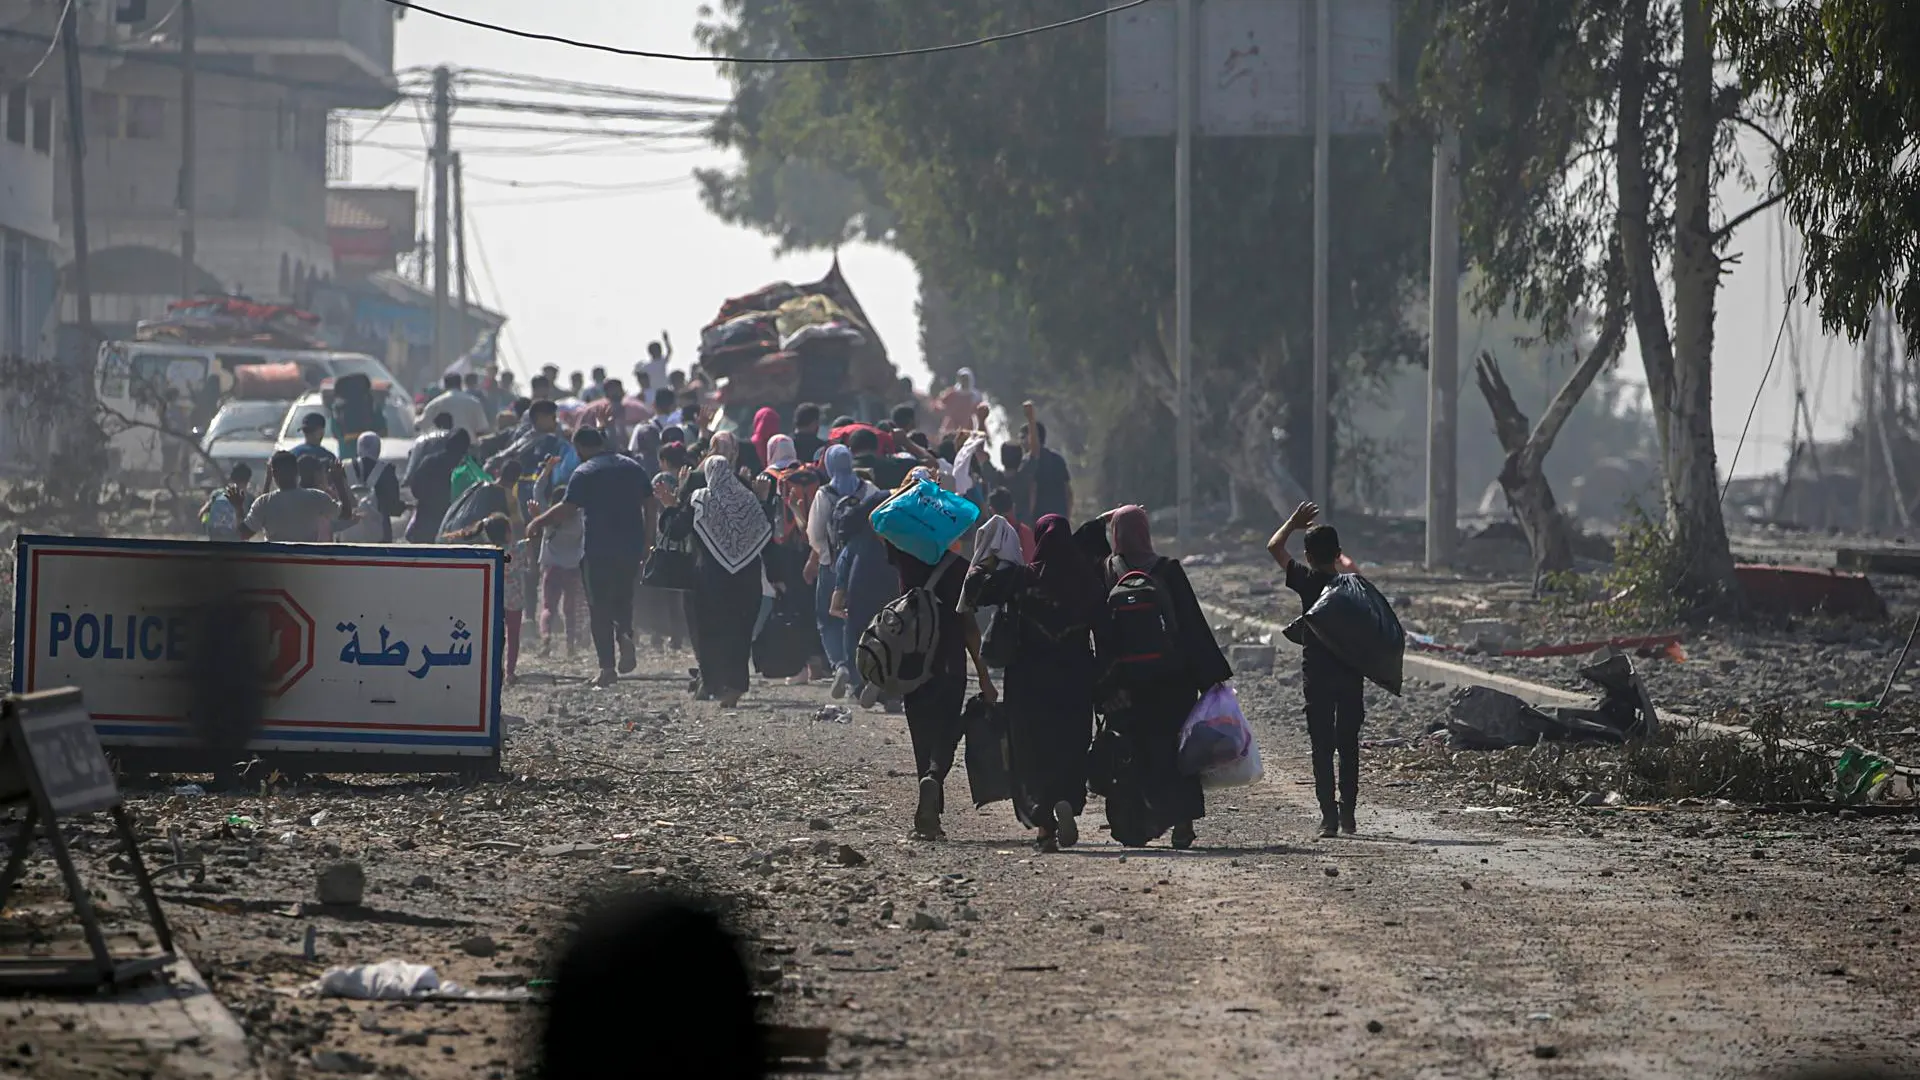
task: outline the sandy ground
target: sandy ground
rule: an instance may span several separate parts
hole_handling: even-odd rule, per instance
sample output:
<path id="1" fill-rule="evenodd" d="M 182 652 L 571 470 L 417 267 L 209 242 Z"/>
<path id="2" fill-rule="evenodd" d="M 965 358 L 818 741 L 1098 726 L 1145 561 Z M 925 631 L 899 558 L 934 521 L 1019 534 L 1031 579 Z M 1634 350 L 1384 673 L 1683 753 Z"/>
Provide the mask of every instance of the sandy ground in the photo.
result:
<path id="1" fill-rule="evenodd" d="M 949 780 L 948 842 L 928 844 L 906 838 L 915 792 L 905 721 L 876 711 L 822 718 L 825 688 L 763 684 L 732 713 L 690 701 L 679 678 L 689 658 L 652 654 L 637 677 L 594 692 L 584 663 L 523 659 L 523 684 L 508 691 L 508 777 L 467 787 L 451 779 L 270 783 L 245 795 L 174 794 L 169 783 L 132 794 L 154 860 L 173 861 L 169 829 L 207 870 L 204 882 L 169 874 L 162 891 L 183 947 L 246 1028 L 272 1077 L 308 1077 L 339 1069 L 426 1078 L 523 1076 L 538 1005 L 510 1003 L 381 1004 L 312 999 L 301 988 L 328 968 L 395 957 L 436 966 L 442 977 L 494 990 L 537 984 L 575 902 L 596 891 L 660 884 L 729 897 L 777 1021 L 834 1030 L 827 1071 L 870 1077 L 1489 1077 L 1753 1077 L 1827 1060 L 1898 1064 L 1920 1044 L 1920 919 L 1912 911 L 1920 832 L 1914 817 L 1783 817 L 1712 805 L 1591 809 L 1517 801 L 1386 750 L 1367 752 L 1360 838 L 1317 842 L 1296 678 L 1285 671 L 1239 684 L 1269 765 L 1266 783 L 1213 795 L 1196 851 L 1126 851 L 1106 839 L 1096 799 L 1076 850 L 1037 856 L 1006 805 L 968 808 L 964 773 Z M 1400 701 L 1374 694 L 1369 737 L 1418 734 L 1444 705 L 1443 692 L 1419 687 Z M 325 910 L 314 902 L 317 872 L 347 859 L 362 865 L 368 882 L 363 907 Z M 112 879 L 103 829 L 83 827 L 88 867 Z M 1217 600 L 1244 582 L 1199 576 Z M 7 1062 L 26 1076 L 83 1075 Z"/>

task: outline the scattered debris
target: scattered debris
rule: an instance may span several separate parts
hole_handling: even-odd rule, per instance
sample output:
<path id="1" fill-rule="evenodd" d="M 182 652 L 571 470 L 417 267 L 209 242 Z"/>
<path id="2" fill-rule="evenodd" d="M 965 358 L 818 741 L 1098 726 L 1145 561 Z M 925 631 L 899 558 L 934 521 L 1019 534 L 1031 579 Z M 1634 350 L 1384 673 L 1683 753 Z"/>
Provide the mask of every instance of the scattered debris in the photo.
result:
<path id="1" fill-rule="evenodd" d="M 1266 674 L 1272 672 L 1275 666 L 1277 654 L 1276 647 L 1270 644 L 1236 644 L 1231 647 L 1229 655 L 1235 675 Z"/>
<path id="2" fill-rule="evenodd" d="M 1465 687 L 1453 693 L 1445 719 L 1436 723 L 1433 730 L 1446 730 L 1454 750 L 1495 750 L 1534 745 L 1541 742 L 1615 743 L 1657 732 L 1659 721 L 1629 658 L 1614 651 L 1579 669 L 1582 677 L 1602 688 L 1604 695 L 1588 708 L 1558 706 L 1546 712 L 1511 694 L 1483 686 Z"/>
<path id="3" fill-rule="evenodd" d="M 1889 615 L 1884 601 L 1864 574 L 1842 572 L 1817 568 L 1740 564 L 1734 570 L 1749 607 L 1762 613 L 1799 615 L 1822 614 L 1876 621 L 1883 620 Z"/>
<path id="4" fill-rule="evenodd" d="M 456 983 L 443 981 L 432 966 L 411 963 L 396 959 L 389 959 L 378 963 L 328 969 L 322 977 L 309 985 L 308 991 L 322 997 L 334 997 L 358 1000 L 455 1000 L 509 1002 L 529 1000 L 531 983 L 525 988 L 494 990 L 467 989 Z"/>
<path id="5" fill-rule="evenodd" d="M 320 904 L 331 906 L 357 906 L 361 904 L 364 896 L 366 881 L 364 870 L 358 862 L 343 862 L 329 865 L 318 875 L 316 893 Z"/>

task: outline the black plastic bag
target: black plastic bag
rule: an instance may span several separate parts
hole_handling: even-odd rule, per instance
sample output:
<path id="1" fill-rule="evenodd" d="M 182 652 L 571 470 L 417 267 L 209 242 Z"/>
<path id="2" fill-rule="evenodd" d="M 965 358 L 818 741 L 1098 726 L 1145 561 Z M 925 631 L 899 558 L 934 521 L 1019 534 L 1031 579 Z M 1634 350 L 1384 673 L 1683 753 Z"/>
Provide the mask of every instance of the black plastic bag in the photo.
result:
<path id="1" fill-rule="evenodd" d="M 1339 574 L 1332 579 L 1309 611 L 1285 633 L 1290 640 L 1302 642 L 1301 623 L 1336 657 L 1391 694 L 1402 695 L 1405 633 L 1390 603 L 1369 581 L 1357 574 Z"/>
<path id="2" fill-rule="evenodd" d="M 977 809 L 1012 798 L 1010 735 L 1007 707 L 1001 703 L 988 704 L 982 697 L 976 695 L 967 702 L 962 718 L 965 725 L 965 759 L 971 795 Z"/>
<path id="3" fill-rule="evenodd" d="M 1019 643 L 1019 627 L 1020 617 L 1011 605 L 1000 605 L 994 609 L 981 641 L 981 659 L 991 670 L 1005 670 L 1017 655 Z"/>
<path id="4" fill-rule="evenodd" d="M 765 677 L 779 679 L 791 678 L 806 669 L 810 661 L 821 649 L 817 625 L 810 612 L 805 615 L 776 607 L 752 647 L 752 656 L 756 669 Z"/>

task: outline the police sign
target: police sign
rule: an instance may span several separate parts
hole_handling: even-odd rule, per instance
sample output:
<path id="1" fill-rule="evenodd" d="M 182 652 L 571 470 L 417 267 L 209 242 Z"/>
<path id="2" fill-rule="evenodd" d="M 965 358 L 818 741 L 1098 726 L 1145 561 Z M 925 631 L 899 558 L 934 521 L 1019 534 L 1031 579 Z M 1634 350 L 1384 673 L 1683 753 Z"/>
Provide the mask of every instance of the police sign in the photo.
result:
<path id="1" fill-rule="evenodd" d="M 104 746 L 116 751 L 189 747 L 195 681 L 219 683 L 196 660 L 196 635 L 206 624 L 210 567 L 217 564 L 226 615 L 244 647 L 232 666 L 259 680 L 262 719 L 250 749 L 260 754 L 352 755 L 351 768 L 367 771 L 411 771 L 442 766 L 420 760 L 494 758 L 499 748 L 499 697 L 503 671 L 502 554 L 486 548 L 241 543 L 22 536 L 17 543 L 15 692 L 74 685 L 83 688 Z"/>

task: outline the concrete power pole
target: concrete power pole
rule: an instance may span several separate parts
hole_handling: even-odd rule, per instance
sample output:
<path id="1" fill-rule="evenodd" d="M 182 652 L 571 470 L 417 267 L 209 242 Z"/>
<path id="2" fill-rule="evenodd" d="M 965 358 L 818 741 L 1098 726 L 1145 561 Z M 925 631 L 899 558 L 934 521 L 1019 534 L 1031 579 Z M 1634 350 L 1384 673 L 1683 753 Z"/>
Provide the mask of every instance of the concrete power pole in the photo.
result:
<path id="1" fill-rule="evenodd" d="M 1177 106 L 1175 199 L 1176 203 L 1176 316 L 1175 347 L 1177 455 L 1178 549 L 1184 556 L 1192 553 L 1194 526 L 1193 486 L 1194 394 L 1192 383 L 1192 270 L 1191 247 L 1192 149 L 1194 123 L 1196 12 L 1195 0 L 1180 0 L 1176 10 L 1177 25 L 1176 94 Z"/>
<path id="2" fill-rule="evenodd" d="M 432 355 L 433 377 L 437 380 L 451 363 L 450 284 L 451 153 L 450 146 L 451 70 L 442 66 L 435 69 L 433 80 L 434 140 L 432 156 L 434 187 L 433 252 L 434 326 Z"/>
<path id="3" fill-rule="evenodd" d="M 1450 567 L 1456 553 L 1458 502 L 1457 496 L 1458 362 L 1459 229 L 1456 168 L 1457 136 L 1447 131 L 1435 147 L 1432 183 L 1426 553 L 1427 569 Z"/>
<path id="4" fill-rule="evenodd" d="M 1862 532 L 1873 532 L 1880 522 L 1879 506 L 1880 499 L 1878 470 L 1876 466 L 1878 413 L 1877 391 L 1878 387 L 1877 367 L 1881 322 L 1877 307 L 1871 316 L 1868 329 L 1859 353 L 1859 397 L 1860 405 L 1858 435 L 1861 452 L 1858 525 Z"/>
<path id="5" fill-rule="evenodd" d="M 84 373 L 76 382 L 85 389 L 86 400 L 92 401 L 94 350 L 98 344 L 92 316 L 88 224 L 86 204 L 84 107 L 77 2 L 67 5 L 60 29 L 65 70 L 70 196 L 72 207 L 73 279 L 76 302 L 76 319 L 81 339 L 80 364 Z"/>
<path id="6" fill-rule="evenodd" d="M 456 151 L 452 156 L 453 188 L 453 211 L 455 244 L 458 311 L 464 316 L 469 304 L 468 288 L 469 274 L 467 251 L 467 224 L 464 199 L 464 176 L 462 155 Z"/>
<path id="7" fill-rule="evenodd" d="M 1315 24 L 1315 96 L 1313 184 L 1313 216 L 1314 226 L 1312 322 L 1313 341 L 1312 402 L 1312 476 L 1310 482 L 1311 497 L 1326 510 L 1331 503 L 1331 469 L 1333 425 L 1330 398 L 1330 326 L 1329 309 L 1331 125 L 1332 112 L 1331 91 L 1331 39 L 1332 3 L 1328 0 L 1317 0 Z"/>
<path id="8" fill-rule="evenodd" d="M 182 114 L 181 145 L 182 161 L 179 179 L 178 206 L 180 217 L 181 299 L 188 299 L 194 294 L 197 281 L 196 159 L 197 125 L 196 83 L 197 29 L 194 0 L 181 0 L 182 36 L 181 44 L 182 66 Z"/>

